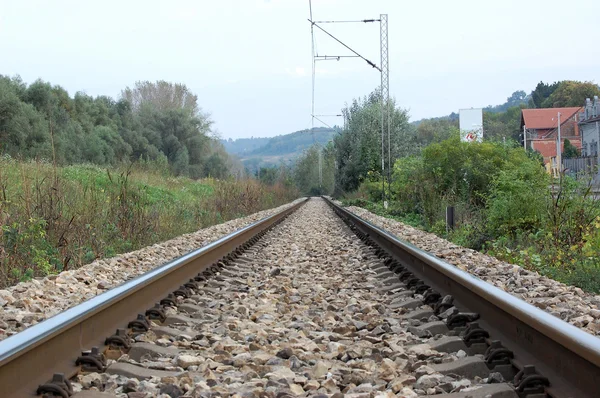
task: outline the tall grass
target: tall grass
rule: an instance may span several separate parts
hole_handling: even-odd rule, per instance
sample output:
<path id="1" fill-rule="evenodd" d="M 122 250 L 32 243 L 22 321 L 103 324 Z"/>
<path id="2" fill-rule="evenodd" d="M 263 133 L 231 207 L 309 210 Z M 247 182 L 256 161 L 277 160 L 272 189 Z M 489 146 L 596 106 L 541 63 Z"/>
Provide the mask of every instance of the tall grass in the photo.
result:
<path id="1" fill-rule="evenodd" d="M 281 185 L 267 186 L 251 179 L 239 180 L 223 180 L 207 179 L 196 181 L 187 178 L 175 177 L 141 167 L 125 167 L 108 170 L 91 165 L 55 167 L 48 163 L 32 161 L 24 162 L 5 157 L 0 159 L 0 288 L 20 281 L 79 267 L 98 258 L 108 257 L 139 248 L 208 226 L 286 203 L 298 196 L 293 189 Z"/>

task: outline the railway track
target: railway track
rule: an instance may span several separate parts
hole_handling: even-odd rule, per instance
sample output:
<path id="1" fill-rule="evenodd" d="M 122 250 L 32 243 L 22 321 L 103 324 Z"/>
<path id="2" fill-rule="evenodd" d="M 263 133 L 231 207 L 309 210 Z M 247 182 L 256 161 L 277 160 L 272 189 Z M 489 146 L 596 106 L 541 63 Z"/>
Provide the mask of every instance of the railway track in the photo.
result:
<path id="1" fill-rule="evenodd" d="M 0 397 L 24 397 L 40 395 L 72 397 L 285 397 L 290 396 L 355 397 L 394 396 L 493 397 L 600 397 L 600 340 L 465 273 L 361 220 L 328 200 L 311 199 L 247 227 L 0 342 Z"/>

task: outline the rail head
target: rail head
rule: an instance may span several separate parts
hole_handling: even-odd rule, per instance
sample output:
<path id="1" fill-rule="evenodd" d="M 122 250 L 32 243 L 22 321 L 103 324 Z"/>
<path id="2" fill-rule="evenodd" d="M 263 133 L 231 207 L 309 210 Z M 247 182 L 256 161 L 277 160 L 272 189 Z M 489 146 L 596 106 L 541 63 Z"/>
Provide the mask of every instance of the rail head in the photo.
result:
<path id="1" fill-rule="evenodd" d="M 453 295 L 459 293 L 451 287 L 458 285 L 470 293 L 462 303 L 467 308 L 474 306 L 482 309 L 487 307 L 480 305 L 485 302 L 507 314 L 494 320 L 495 315 L 481 311 L 481 319 L 500 331 L 500 335 L 512 341 L 501 341 L 508 346 L 512 345 L 516 347 L 515 351 L 529 349 L 533 353 L 524 352 L 527 358 L 537 358 L 538 350 L 545 350 L 547 355 L 551 356 L 556 348 L 554 362 L 562 362 L 559 377 L 565 377 L 564 373 L 571 372 L 575 378 L 577 370 L 571 369 L 577 363 L 582 363 L 587 367 L 583 374 L 600 376 L 600 339 L 496 287 L 417 247 L 374 225 L 325 197 L 330 206 L 341 216 L 360 228 L 385 249 L 393 255 L 401 257 L 401 262 L 426 282 L 436 286 L 441 293 Z M 439 275 L 443 275 L 449 282 L 439 283 Z M 544 342 L 549 344 L 537 344 L 534 340 L 542 340 L 541 336 L 545 337 Z M 600 387 L 596 387 L 598 394 L 590 396 L 600 396 Z M 551 369 L 542 363 L 540 368 Z M 482 303 L 474 303 L 471 299 L 476 299 Z M 564 358 L 557 358 L 559 351 Z M 591 381 L 586 384 L 594 387 Z M 556 349 L 560 346 L 561 350 Z"/>
<path id="2" fill-rule="evenodd" d="M 128 319 L 133 319 L 139 312 L 150 307 L 155 301 L 147 300 L 159 300 L 195 275 L 257 234 L 265 230 L 303 205 L 309 198 L 305 198 L 289 207 L 262 219 L 156 268 L 24 330 L 0 342 L 0 384 L 3 388 L 3 396 L 35 396 L 31 392 L 31 379 L 40 384 L 51 378 L 52 373 L 61 372 L 70 375 L 75 367 L 75 360 L 80 351 L 89 349 L 94 345 L 101 346 L 105 338 L 118 327 L 125 327 Z M 71 344 L 65 350 L 64 358 L 57 358 L 52 368 L 53 358 L 46 358 L 51 353 L 55 355 L 62 352 L 61 345 Z M 137 303 L 133 305 L 124 304 L 129 301 Z M 117 319 L 123 316 L 131 318 Z M 70 337 L 64 337 L 70 332 Z"/>

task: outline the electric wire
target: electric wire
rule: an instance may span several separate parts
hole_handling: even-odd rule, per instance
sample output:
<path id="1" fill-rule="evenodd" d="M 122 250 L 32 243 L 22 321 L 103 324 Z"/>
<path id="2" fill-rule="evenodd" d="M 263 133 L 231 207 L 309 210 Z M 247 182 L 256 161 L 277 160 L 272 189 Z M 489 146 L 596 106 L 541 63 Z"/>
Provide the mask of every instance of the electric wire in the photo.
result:
<path id="1" fill-rule="evenodd" d="M 381 20 L 379 19 L 364 19 L 362 20 L 339 20 L 319 21 L 315 21 L 315 23 L 363 23 L 378 22 Z"/>
<path id="2" fill-rule="evenodd" d="M 338 60 L 338 61 L 342 58 L 359 58 L 358 56 L 350 55 L 335 56 L 325 55 L 316 55 L 315 58 L 317 61 L 334 60 Z"/>
<path id="3" fill-rule="evenodd" d="M 320 122 L 324 125 L 329 128 L 333 128 L 328 124 L 326 123 L 315 115 L 312 115 L 313 118 Z M 313 134 L 313 139 L 314 137 L 314 132 Z"/>
<path id="4" fill-rule="evenodd" d="M 316 65 L 315 60 L 315 47 L 314 28 L 311 24 L 311 39 L 312 73 L 312 88 L 311 111 L 311 117 L 312 115 L 311 124 L 311 132 L 313 140 L 313 144 L 315 143 L 314 130 L 314 124 L 315 92 L 315 69 Z M 309 0 L 309 9 L 310 17 L 312 20 L 312 2 L 313 1 Z"/>
<path id="5" fill-rule="evenodd" d="M 378 70 L 381 72 L 381 68 L 379 67 L 373 62 L 364 57 L 340 40 L 338 39 L 330 33 L 318 25 L 310 19 L 307 20 L 311 23 L 311 26 L 313 26 L 319 29 L 345 47 L 360 58 L 367 62 L 369 65 Z"/>

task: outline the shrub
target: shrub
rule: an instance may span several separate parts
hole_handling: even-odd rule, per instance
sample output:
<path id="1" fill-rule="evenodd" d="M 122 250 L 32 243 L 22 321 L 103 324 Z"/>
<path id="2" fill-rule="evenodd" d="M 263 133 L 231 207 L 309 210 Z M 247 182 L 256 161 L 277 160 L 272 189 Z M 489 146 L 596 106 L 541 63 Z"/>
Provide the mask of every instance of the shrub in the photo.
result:
<path id="1" fill-rule="evenodd" d="M 227 220 L 285 203 L 298 196 L 295 191 L 280 184 L 266 186 L 254 180 L 223 180 L 207 179 L 196 181 L 183 177 L 166 176 L 153 168 L 161 162 L 144 164 L 142 168 L 149 167 L 153 172 L 141 171 L 139 166 L 106 170 L 90 164 L 57 168 L 42 162 L 20 162 L 4 156 L 0 160 L 0 288 L 28 278 L 56 273 L 68 268 L 76 268 L 93 260 L 129 251 Z"/>
<path id="2" fill-rule="evenodd" d="M 404 212 L 422 214 L 429 226 L 444 218 L 446 206 L 462 207 L 463 212 L 471 214 L 462 221 L 467 222 L 469 217 L 485 207 L 491 192 L 492 183 L 503 170 L 517 170 L 525 162 L 532 179 L 543 175 L 543 170 L 534 160 L 530 160 L 521 148 L 515 148 L 509 145 L 493 142 L 473 143 L 461 142 L 458 136 L 454 136 L 447 140 L 429 145 L 422 152 L 422 156 L 401 158 L 394 165 L 392 189 L 393 197 Z"/>
<path id="3" fill-rule="evenodd" d="M 508 235 L 513 237 L 523 231 L 535 231 L 542 227 L 545 210 L 550 198 L 549 184 L 550 180 L 548 176 L 535 160 L 528 159 L 525 153 L 512 153 L 512 162 L 507 162 L 506 167 L 498 172 L 491 184 L 490 193 L 486 202 L 487 210 L 487 226 L 493 237 Z"/>

